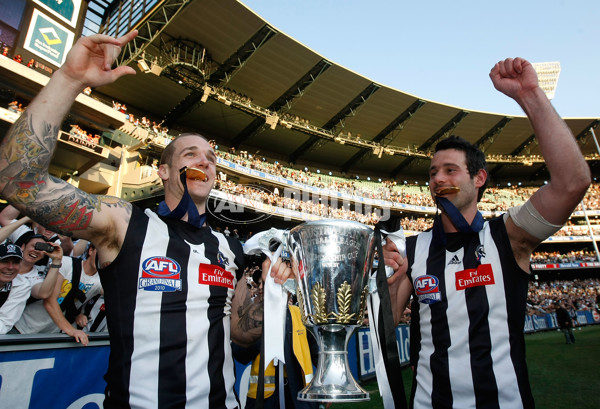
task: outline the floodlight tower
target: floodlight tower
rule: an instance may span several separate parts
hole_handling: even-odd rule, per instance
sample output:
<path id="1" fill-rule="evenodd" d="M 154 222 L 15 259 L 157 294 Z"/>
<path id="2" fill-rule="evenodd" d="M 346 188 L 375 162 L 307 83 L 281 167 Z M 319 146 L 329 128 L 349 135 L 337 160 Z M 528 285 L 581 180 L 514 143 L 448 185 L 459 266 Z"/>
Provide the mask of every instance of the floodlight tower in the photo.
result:
<path id="1" fill-rule="evenodd" d="M 538 76 L 539 85 L 551 101 L 554 97 L 560 72 L 561 71 L 560 62 L 556 61 L 557 62 L 550 62 L 532 63 L 533 66 Z"/>

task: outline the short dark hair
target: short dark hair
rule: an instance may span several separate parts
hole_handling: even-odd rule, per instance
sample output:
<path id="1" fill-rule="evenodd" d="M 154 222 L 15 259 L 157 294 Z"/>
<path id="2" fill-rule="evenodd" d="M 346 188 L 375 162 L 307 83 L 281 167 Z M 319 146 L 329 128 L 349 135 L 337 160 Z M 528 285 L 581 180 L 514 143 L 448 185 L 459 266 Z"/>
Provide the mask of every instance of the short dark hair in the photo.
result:
<path id="1" fill-rule="evenodd" d="M 96 247 L 93 243 L 89 242 L 86 248 L 85 255 L 86 253 L 86 258 L 88 258 L 93 250 L 97 248 Z"/>
<path id="2" fill-rule="evenodd" d="M 435 152 L 452 149 L 464 152 L 465 154 L 468 172 L 471 178 L 475 177 L 478 171 L 482 169 L 487 172 L 487 165 L 484 153 L 468 141 L 456 135 L 452 135 L 447 138 L 439 142 L 435 147 Z M 483 185 L 479 188 L 477 200 L 479 202 L 482 198 L 488 182 L 487 177 Z"/>
<path id="3" fill-rule="evenodd" d="M 160 162 L 159 160 L 159 165 L 166 164 L 170 165 L 172 160 L 173 155 L 175 150 L 174 142 L 178 139 L 182 137 L 189 136 L 197 136 L 203 139 L 208 142 L 207 138 L 200 134 L 191 132 L 187 132 L 189 133 L 184 133 L 180 134 L 173 139 L 169 144 L 167 144 L 161 155 Z"/>

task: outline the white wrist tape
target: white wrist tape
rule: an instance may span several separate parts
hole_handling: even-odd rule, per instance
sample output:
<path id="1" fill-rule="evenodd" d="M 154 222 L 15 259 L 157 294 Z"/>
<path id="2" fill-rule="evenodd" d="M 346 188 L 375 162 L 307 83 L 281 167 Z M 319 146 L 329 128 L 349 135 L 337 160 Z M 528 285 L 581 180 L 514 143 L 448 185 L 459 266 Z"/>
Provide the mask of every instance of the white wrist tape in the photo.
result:
<path id="1" fill-rule="evenodd" d="M 530 201 L 528 200 L 524 205 L 510 208 L 507 213 L 516 225 L 538 239 L 543 240 L 549 237 L 559 230 L 560 230 L 562 226 L 553 224 L 549 222 L 542 216 L 540 214 Z M 507 216 L 505 214 L 505 221 Z"/>

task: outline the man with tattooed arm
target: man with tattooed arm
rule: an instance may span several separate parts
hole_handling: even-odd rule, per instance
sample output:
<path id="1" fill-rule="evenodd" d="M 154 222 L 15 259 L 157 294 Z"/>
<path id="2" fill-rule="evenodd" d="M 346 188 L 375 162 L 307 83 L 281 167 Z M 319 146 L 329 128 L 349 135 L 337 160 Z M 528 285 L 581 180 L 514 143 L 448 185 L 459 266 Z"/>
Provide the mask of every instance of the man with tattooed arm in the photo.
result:
<path id="1" fill-rule="evenodd" d="M 48 169 L 56 145 L 58 131 L 75 98 L 88 86 L 93 88 L 108 84 L 136 70 L 127 66 L 110 68 L 123 47 L 136 36 L 136 31 L 117 39 L 100 34 L 81 38 L 72 48 L 64 64 L 11 128 L 0 147 L 0 195 L 21 212 L 42 225 L 61 234 L 90 241 L 97 247 L 111 345 L 104 408 L 127 407 L 145 408 L 171 406 L 236 408 L 238 404 L 234 391 L 234 378 L 230 339 L 241 345 L 253 344 L 262 332 L 262 322 L 255 320 L 251 326 L 236 314 L 248 295 L 245 283 L 236 281 L 244 270 L 242 247 L 238 241 L 213 231 L 206 224 L 205 206 L 216 176 L 216 155 L 205 137 L 193 133 L 181 135 L 166 147 L 161 158 L 158 174 L 164 183 L 165 198 L 157 212 L 144 211 L 119 198 L 88 194 L 49 174 Z M 290 268 L 278 259 L 270 273 L 281 284 L 292 274 Z M 253 308 L 260 312 L 263 305 L 257 302 Z M 246 315 L 256 317 L 261 314 L 252 313 Z"/>

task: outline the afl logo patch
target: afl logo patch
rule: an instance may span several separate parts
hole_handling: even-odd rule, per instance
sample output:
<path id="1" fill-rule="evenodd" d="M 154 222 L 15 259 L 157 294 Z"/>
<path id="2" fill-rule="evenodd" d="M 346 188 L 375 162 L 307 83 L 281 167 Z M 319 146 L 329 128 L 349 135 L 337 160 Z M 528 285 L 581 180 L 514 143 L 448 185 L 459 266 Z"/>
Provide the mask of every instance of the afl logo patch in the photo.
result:
<path id="1" fill-rule="evenodd" d="M 168 257 L 160 256 L 150 257 L 143 261 L 142 266 L 142 275 L 139 281 L 139 288 L 148 291 L 159 291 L 166 292 L 181 291 L 182 286 L 180 277 L 181 271 L 180 265 L 174 260 Z"/>
<path id="2" fill-rule="evenodd" d="M 416 294 L 420 303 L 431 304 L 441 301 L 441 295 L 439 287 L 439 281 L 437 277 L 429 275 L 424 275 L 416 278 L 413 283 Z"/>

